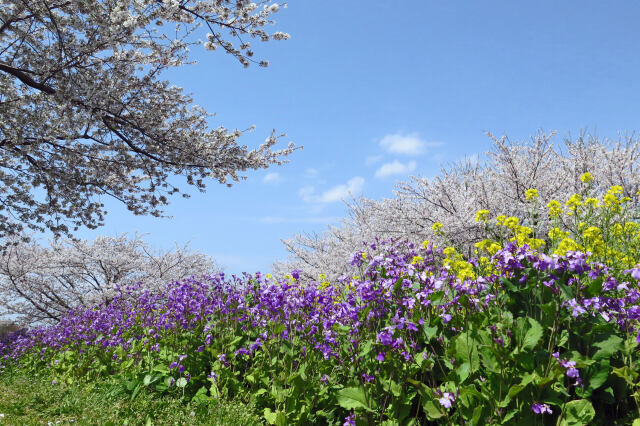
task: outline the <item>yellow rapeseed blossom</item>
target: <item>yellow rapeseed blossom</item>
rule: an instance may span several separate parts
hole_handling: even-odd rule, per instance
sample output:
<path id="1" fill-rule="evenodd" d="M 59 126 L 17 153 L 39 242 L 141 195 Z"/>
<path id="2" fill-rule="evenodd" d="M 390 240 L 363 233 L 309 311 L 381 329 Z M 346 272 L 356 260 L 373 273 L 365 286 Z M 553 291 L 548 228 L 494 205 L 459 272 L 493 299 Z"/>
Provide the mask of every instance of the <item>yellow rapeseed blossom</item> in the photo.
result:
<path id="1" fill-rule="evenodd" d="M 435 222 L 432 226 L 432 230 L 437 233 L 438 232 L 440 232 L 443 226 L 442 223 L 438 222 Z"/>
<path id="2" fill-rule="evenodd" d="M 588 183 L 592 181 L 593 179 L 592 175 L 590 173 L 586 172 L 580 176 L 580 180 L 584 183 Z"/>
<path id="3" fill-rule="evenodd" d="M 476 214 L 475 219 L 476 222 L 480 222 L 481 221 L 486 223 L 487 222 L 487 218 L 489 214 L 489 210 L 478 210 Z"/>
<path id="4" fill-rule="evenodd" d="M 619 236 L 623 235 L 624 231 L 624 228 L 622 224 L 618 223 L 615 223 L 611 228 L 611 234 L 615 236 Z"/>
<path id="5" fill-rule="evenodd" d="M 599 201 L 597 198 L 589 197 L 585 199 L 584 204 L 586 206 L 592 208 L 597 208 L 599 205 Z"/>
<path id="6" fill-rule="evenodd" d="M 513 217 L 508 217 L 504 222 L 504 226 L 511 229 L 517 227 L 519 224 L 519 218 L 515 217 L 511 216 Z"/>
<path id="7" fill-rule="evenodd" d="M 425 250 L 426 249 L 429 247 L 430 242 L 427 240 L 426 240 L 422 242 L 422 246 Z"/>
<path id="8" fill-rule="evenodd" d="M 579 207 L 582 206 L 582 197 L 578 194 L 573 194 L 567 201 L 565 204 L 569 209 L 568 215 L 571 215 L 576 212 L 579 211 Z"/>
<path id="9" fill-rule="evenodd" d="M 557 227 L 553 227 L 548 233 L 549 238 L 552 240 L 556 240 L 568 237 L 569 236 L 569 232 L 563 231 L 559 228 Z"/>
<path id="10" fill-rule="evenodd" d="M 552 218 L 560 216 L 563 212 L 562 207 L 559 201 L 555 200 L 551 200 L 547 205 L 549 209 L 549 216 Z"/>
<path id="11" fill-rule="evenodd" d="M 601 232 L 600 228 L 593 226 L 591 226 L 584 230 L 582 234 L 583 238 L 590 240 L 594 240 L 601 237 Z"/>
<path id="12" fill-rule="evenodd" d="M 454 248 L 450 246 L 443 249 L 443 254 L 445 254 L 445 256 L 449 257 L 455 254 L 456 252 L 455 248 Z"/>
<path id="13" fill-rule="evenodd" d="M 612 209 L 612 211 L 616 213 L 620 211 L 619 205 L 621 201 L 618 199 L 618 195 L 622 193 L 623 189 L 621 186 L 612 186 L 607 192 L 603 198 L 604 204 L 607 207 Z"/>
<path id="14" fill-rule="evenodd" d="M 361 257 L 363 261 L 365 261 L 367 257 L 367 254 L 364 252 L 362 252 Z"/>
<path id="15" fill-rule="evenodd" d="M 578 244 L 572 239 L 567 237 L 563 239 L 560 243 L 558 247 L 554 252 L 556 255 L 563 256 L 567 254 L 567 251 L 582 251 L 585 249 Z"/>
<path id="16" fill-rule="evenodd" d="M 504 215 L 500 215 L 496 217 L 496 221 L 498 225 L 502 225 L 505 220 L 506 220 L 506 216 Z"/>
<path id="17" fill-rule="evenodd" d="M 538 198 L 539 197 L 538 190 L 536 189 L 529 189 L 525 191 L 525 197 L 527 201 L 531 201 Z"/>
<path id="18" fill-rule="evenodd" d="M 412 259 L 411 264 L 414 265 L 418 263 L 423 262 L 424 260 L 422 256 L 414 256 Z"/>

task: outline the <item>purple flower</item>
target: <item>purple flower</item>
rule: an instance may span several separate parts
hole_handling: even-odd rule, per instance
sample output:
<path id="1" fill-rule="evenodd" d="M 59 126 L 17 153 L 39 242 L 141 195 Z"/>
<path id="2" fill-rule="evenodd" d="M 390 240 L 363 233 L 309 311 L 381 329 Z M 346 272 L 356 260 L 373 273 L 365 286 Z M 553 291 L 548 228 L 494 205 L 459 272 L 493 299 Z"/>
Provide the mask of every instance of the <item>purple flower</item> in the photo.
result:
<path id="1" fill-rule="evenodd" d="M 379 352 L 376 357 L 376 358 L 379 362 L 383 362 L 385 359 L 386 352 Z"/>
<path id="2" fill-rule="evenodd" d="M 352 412 L 350 415 L 345 418 L 345 423 L 344 421 L 343 426 L 354 426 L 356 425 L 355 418 L 355 413 Z"/>
<path id="3" fill-rule="evenodd" d="M 537 414 L 543 414 L 545 413 L 552 414 L 552 410 L 551 410 L 549 405 L 545 404 L 537 403 L 533 403 L 531 406 L 532 411 Z"/>
<path id="4" fill-rule="evenodd" d="M 235 353 L 236 356 L 247 355 L 251 354 L 250 353 L 250 351 L 248 349 L 244 348 L 239 348 Z"/>
<path id="5" fill-rule="evenodd" d="M 374 377 L 365 373 L 363 373 L 362 376 L 365 381 L 366 382 L 368 383 L 373 381 L 374 379 Z"/>
<path id="6" fill-rule="evenodd" d="M 636 280 L 639 280 L 640 282 L 640 265 L 636 265 L 636 267 L 632 268 L 633 269 L 622 271 L 629 274 Z"/>
<path id="7" fill-rule="evenodd" d="M 451 408 L 452 404 L 454 403 L 455 399 L 454 395 L 448 392 L 443 393 L 443 397 L 439 399 L 440 404 L 444 407 L 448 409 Z"/>

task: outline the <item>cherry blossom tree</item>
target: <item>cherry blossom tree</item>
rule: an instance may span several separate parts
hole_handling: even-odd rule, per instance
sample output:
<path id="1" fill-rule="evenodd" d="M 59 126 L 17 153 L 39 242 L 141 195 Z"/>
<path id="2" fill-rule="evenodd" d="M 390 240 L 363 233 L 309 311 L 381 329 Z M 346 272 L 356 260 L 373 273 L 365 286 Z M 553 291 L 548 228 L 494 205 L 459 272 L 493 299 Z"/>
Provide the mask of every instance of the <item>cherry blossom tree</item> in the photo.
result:
<path id="1" fill-rule="evenodd" d="M 117 237 L 98 237 L 92 242 L 75 239 L 60 239 L 53 241 L 49 247 L 43 247 L 33 241 L 27 242 L 17 239 L 16 244 L 10 244 L 0 256 L 0 314 L 10 315 L 22 323 L 55 322 L 68 310 L 110 301 L 116 293 L 116 285 L 125 286 L 140 283 L 139 291 L 155 292 L 168 283 L 188 277 L 220 272 L 220 267 L 208 256 L 189 249 L 187 244 L 168 251 L 152 250 L 137 233 L 132 239 L 123 234 Z"/>
<path id="2" fill-rule="evenodd" d="M 163 71 L 189 63 L 189 49 L 221 50 L 234 57 L 245 67 L 253 63 L 267 67 L 267 62 L 253 59 L 252 41 L 287 40 L 290 35 L 278 31 L 270 33 L 265 28 L 275 22 L 270 19 L 282 6 L 271 1 L 223 0 L 0 0 L 0 236 L 16 235 L 27 229 L 52 232 L 57 236 L 69 236 L 81 226 L 95 228 L 102 225 L 105 212 L 101 197 L 112 197 L 122 202 L 135 214 L 161 216 L 170 196 L 181 191 L 167 179 L 175 174 L 185 177 L 188 184 L 203 192 L 210 177 L 227 186 L 244 178 L 238 172 L 281 164 L 295 148 L 293 144 L 281 150 L 270 150 L 282 135 L 272 132 L 258 149 L 252 150 L 238 144 L 238 139 L 245 131 L 209 127 L 207 120 L 212 115 L 192 103 L 192 98 L 181 89 L 160 78 Z"/>
<path id="3" fill-rule="evenodd" d="M 546 204 L 553 199 L 565 202 L 573 193 L 580 193 L 584 188 L 579 176 L 588 171 L 593 177 L 590 190 L 594 194 L 602 194 L 613 185 L 623 186 L 623 196 L 631 197 L 630 206 L 636 209 L 640 204 L 637 193 L 640 186 L 640 140 L 634 136 L 621 136 L 618 140 L 602 139 L 582 133 L 574 140 L 567 138 L 563 147 L 556 148 L 552 142 L 554 135 L 540 132 L 527 141 L 511 141 L 507 137 L 497 138 L 489 134 L 494 143 L 483 161 L 461 160 L 442 168 L 439 176 L 431 180 L 414 176 L 396 186 L 394 198 L 374 200 L 363 197 L 347 202 L 349 214 L 339 226 L 332 226 L 322 234 L 298 235 L 282 241 L 290 255 L 288 260 L 276 262 L 273 267 L 275 275 L 283 275 L 296 268 L 305 272 L 307 278 L 315 278 L 321 273 L 334 278 L 348 271 L 349 254 L 362 249 L 362 241 L 374 242 L 375 237 L 403 239 L 419 244 L 428 239 L 439 246 L 453 246 L 466 255 L 472 255 L 475 243 L 487 237 L 483 224 L 475 221 L 476 212 L 481 209 L 488 210 L 493 218 L 501 214 L 518 217 L 536 232 L 539 238 L 544 238 L 551 226 Z M 538 189 L 539 197 L 536 203 L 526 202 L 525 191 L 532 188 Z M 434 232 L 432 227 L 435 222 L 442 223 L 444 234 Z M 534 221 L 529 220 L 533 212 Z"/>

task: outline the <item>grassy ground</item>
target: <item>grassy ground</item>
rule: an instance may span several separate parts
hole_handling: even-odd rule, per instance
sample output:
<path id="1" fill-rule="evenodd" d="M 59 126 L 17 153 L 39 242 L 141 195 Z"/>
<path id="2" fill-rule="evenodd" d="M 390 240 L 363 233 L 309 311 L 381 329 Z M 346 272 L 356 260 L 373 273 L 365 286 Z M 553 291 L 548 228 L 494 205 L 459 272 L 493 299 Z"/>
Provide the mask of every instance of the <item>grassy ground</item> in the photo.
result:
<path id="1" fill-rule="evenodd" d="M 45 376 L 37 377 L 26 377 L 16 372 L 6 372 L 0 375 L 0 426 L 9 425 L 240 425 L 254 425 L 263 423 L 260 418 L 252 414 L 250 409 L 244 403 L 224 401 L 214 401 L 206 404 L 192 405 L 173 397 L 160 398 L 154 395 L 142 392 L 132 401 L 127 393 L 117 384 L 106 381 L 87 384 L 51 384 L 51 379 Z"/>

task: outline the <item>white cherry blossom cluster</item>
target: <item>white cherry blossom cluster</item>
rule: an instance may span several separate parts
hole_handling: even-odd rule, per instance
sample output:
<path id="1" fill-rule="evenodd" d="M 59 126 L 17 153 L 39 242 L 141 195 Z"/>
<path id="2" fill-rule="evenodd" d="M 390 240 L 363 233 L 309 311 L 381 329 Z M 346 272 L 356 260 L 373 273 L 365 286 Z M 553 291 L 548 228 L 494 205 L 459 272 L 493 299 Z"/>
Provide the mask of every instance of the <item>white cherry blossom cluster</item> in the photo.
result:
<path id="1" fill-rule="evenodd" d="M 233 56 L 244 66 L 254 63 L 265 67 L 268 61 L 253 59 L 251 40 L 284 40 L 290 36 L 279 31 L 272 34 L 267 31 L 272 15 L 286 5 L 269 1 L 215 0 L 1 0 L 0 13 L 0 239 L 21 233 L 24 229 L 52 231 L 56 236 L 69 236 L 80 227 L 95 228 L 102 225 L 105 212 L 101 197 L 112 197 L 124 203 L 133 213 L 160 216 L 171 195 L 181 192 L 168 178 L 175 175 L 182 175 L 188 183 L 202 192 L 211 178 L 227 185 L 245 178 L 239 172 L 282 164 L 295 148 L 292 144 L 282 149 L 271 150 L 282 135 L 272 134 L 268 143 L 253 151 L 237 143 L 245 131 L 208 126 L 212 114 L 194 105 L 190 96 L 159 77 L 169 68 L 191 63 L 189 50 L 204 43 L 198 37 L 199 32 L 208 33 L 203 46 L 209 50 L 220 49 Z"/>
<path id="2" fill-rule="evenodd" d="M 593 177 L 590 192 L 602 194 L 613 185 L 623 186 L 623 195 L 631 198 L 629 208 L 638 208 L 640 201 L 637 194 L 640 187 L 640 140 L 634 136 L 620 136 L 618 140 L 600 139 L 584 134 L 573 140 L 565 140 L 564 148 L 556 149 L 552 142 L 553 135 L 540 132 L 527 141 L 513 142 L 506 137 L 498 138 L 491 136 L 493 144 L 484 161 L 461 160 L 441 169 L 440 175 L 432 179 L 411 176 L 410 180 L 397 184 L 394 198 L 375 200 L 362 197 L 347 203 L 349 214 L 339 226 L 332 226 L 321 234 L 299 234 L 282 241 L 290 255 L 288 260 L 275 262 L 274 274 L 282 276 L 298 268 L 314 280 L 321 273 L 334 278 L 350 271 L 345 261 L 351 253 L 361 250 L 363 241 L 373 243 L 375 237 L 408 240 L 419 245 L 426 239 L 440 247 L 453 246 L 469 257 L 473 254 L 474 244 L 487 237 L 483 224 L 475 221 L 476 211 L 486 209 L 495 217 L 502 214 L 519 217 L 539 235 L 545 236 L 552 225 L 546 205 L 551 199 L 566 201 L 572 194 L 580 192 L 585 188 L 579 177 L 588 171 Z M 537 203 L 527 202 L 525 192 L 532 187 L 538 190 L 539 198 Z M 443 224 L 444 235 L 433 231 L 432 225 L 437 222 Z M 536 221 L 530 221 L 532 207 Z"/>
<path id="3" fill-rule="evenodd" d="M 116 295 L 116 285 L 126 286 L 141 282 L 140 290 L 156 291 L 169 282 L 188 277 L 219 272 L 220 268 L 209 256 L 189 249 L 188 245 L 176 246 L 174 250 L 162 251 L 151 249 L 138 234 L 129 239 L 125 234 L 115 237 L 98 237 L 94 241 L 63 239 L 51 243 L 50 247 L 43 247 L 34 242 L 25 242 L 15 238 L 0 256 L 0 314 L 9 315 L 19 322 L 25 324 L 56 322 L 66 311 L 80 307 L 89 307 L 96 303 L 107 302 Z"/>

